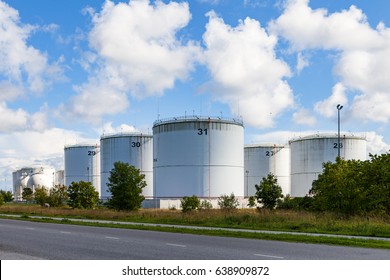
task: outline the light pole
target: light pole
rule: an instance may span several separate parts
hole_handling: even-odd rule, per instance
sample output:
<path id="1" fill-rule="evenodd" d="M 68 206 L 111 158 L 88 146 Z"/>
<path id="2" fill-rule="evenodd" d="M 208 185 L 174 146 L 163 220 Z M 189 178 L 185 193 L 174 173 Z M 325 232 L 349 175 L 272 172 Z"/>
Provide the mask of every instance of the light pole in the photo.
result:
<path id="1" fill-rule="evenodd" d="M 340 158 L 340 112 L 343 107 L 342 105 L 338 104 L 336 107 L 338 111 L 338 141 L 337 145 L 338 153 L 338 158 Z"/>

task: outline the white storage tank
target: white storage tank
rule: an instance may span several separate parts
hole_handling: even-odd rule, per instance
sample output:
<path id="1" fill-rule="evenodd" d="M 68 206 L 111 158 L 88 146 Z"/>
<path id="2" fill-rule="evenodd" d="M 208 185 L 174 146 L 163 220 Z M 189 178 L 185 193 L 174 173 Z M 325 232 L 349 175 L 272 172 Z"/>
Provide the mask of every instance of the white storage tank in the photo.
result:
<path id="1" fill-rule="evenodd" d="M 29 167 L 25 167 L 13 172 L 13 189 L 14 199 L 18 201 L 22 201 L 22 195 L 23 189 L 27 187 L 27 184 L 31 174 L 33 170 L 33 168 Z"/>
<path id="2" fill-rule="evenodd" d="M 263 177 L 267 177 L 270 172 L 275 176 L 282 190 L 283 195 L 291 194 L 290 179 L 290 149 L 288 145 L 262 144 L 255 144 L 253 145 L 246 145 L 244 149 L 245 182 L 245 196 L 251 196 L 255 195 L 256 191 L 255 185 L 259 185 Z"/>
<path id="3" fill-rule="evenodd" d="M 50 167 L 42 166 L 40 167 L 34 167 L 32 170 L 31 175 L 30 175 L 27 183 L 27 187 L 32 189 L 34 192 L 36 188 L 40 187 L 44 187 L 48 189 L 52 188 L 54 184 L 55 174 L 55 169 Z"/>
<path id="4" fill-rule="evenodd" d="M 55 180 L 54 184 L 57 185 L 65 185 L 65 183 L 64 170 L 57 170 L 55 176 Z M 100 174 L 99 175 L 100 177 Z M 100 182 L 99 183 L 100 185 Z"/>
<path id="5" fill-rule="evenodd" d="M 242 121 L 217 118 L 207 118 L 195 117 L 182 117 L 156 121 L 153 128 L 154 149 L 154 190 L 156 198 L 175 198 L 195 195 L 199 197 L 205 197 L 212 198 L 233 193 L 238 197 L 244 196 L 244 130 Z"/>
<path id="6" fill-rule="evenodd" d="M 338 144 L 340 148 L 340 157 L 346 160 L 361 160 L 363 161 L 367 159 L 367 142 L 365 138 L 351 135 L 341 135 L 339 145 L 337 134 L 319 134 L 292 140 L 290 141 L 291 153 L 291 197 L 302 197 L 308 194 L 312 186 L 312 182 L 318 178 L 318 175 L 322 173 L 323 169 L 323 163 L 328 162 L 334 162 L 338 154 Z"/>
<path id="7" fill-rule="evenodd" d="M 143 190 L 142 194 L 148 199 L 153 197 L 153 136 L 148 134 L 136 133 L 119 133 L 121 134 L 103 135 L 100 140 L 101 150 L 101 198 L 106 199 L 110 197 L 107 185 L 110 172 L 114 167 L 114 163 L 119 161 L 121 162 L 128 163 L 140 170 L 141 174 L 145 175 L 146 186 Z"/>
<path id="8" fill-rule="evenodd" d="M 95 188 L 100 194 L 100 146 L 96 144 L 89 144 L 83 145 L 75 145 L 65 146 L 64 151 L 64 183 L 67 187 L 73 182 L 78 182 L 82 181 L 87 182 L 91 182 Z"/>

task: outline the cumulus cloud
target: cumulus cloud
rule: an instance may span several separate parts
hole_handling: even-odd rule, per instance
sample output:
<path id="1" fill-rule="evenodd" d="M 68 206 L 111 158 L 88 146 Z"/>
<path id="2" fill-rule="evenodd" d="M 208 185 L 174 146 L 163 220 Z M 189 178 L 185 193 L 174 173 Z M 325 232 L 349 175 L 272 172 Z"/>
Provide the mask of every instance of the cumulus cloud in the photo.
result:
<path id="1" fill-rule="evenodd" d="M 22 167 L 36 164 L 53 166 L 56 169 L 63 169 L 63 158 L 64 146 L 67 145 L 82 143 L 86 142 L 93 143 L 98 142 L 98 140 L 85 138 L 80 132 L 55 128 L 47 129 L 40 132 L 30 130 L 20 131 L 16 131 L 2 135 L 0 138 L 0 145 L 3 149 L 0 149 L 0 176 L 7 179 L 8 185 L 12 185 L 12 172 Z"/>
<path id="2" fill-rule="evenodd" d="M 300 52 L 299 52 L 297 56 L 297 62 L 296 69 L 298 74 L 305 68 L 309 66 L 310 64 L 309 60 L 305 55 Z"/>
<path id="3" fill-rule="evenodd" d="M 390 29 L 386 27 L 384 23 L 379 23 L 376 28 L 372 28 L 362 10 L 354 6 L 339 12 L 329 14 L 326 9 L 312 9 L 309 5 L 309 0 L 287 0 L 285 4 L 283 14 L 275 20 L 270 22 L 268 27 L 271 33 L 285 38 L 290 44 L 292 50 L 299 52 L 310 49 L 330 50 L 339 52 L 335 63 L 334 72 L 340 80 L 335 87 L 344 87 L 344 92 L 351 93 L 351 112 L 354 117 L 364 120 L 387 123 L 390 118 L 390 78 L 390 59 Z M 345 94 L 336 94 L 335 89 L 330 97 L 316 104 L 315 109 L 325 116 L 330 117 L 330 107 L 334 105 L 337 99 L 347 100 Z"/>
<path id="4" fill-rule="evenodd" d="M 48 109 L 47 104 L 41 107 L 40 111 L 31 114 L 24 110 L 20 108 L 16 109 L 10 109 L 5 102 L 0 102 L 0 133 L 7 133 L 17 131 L 29 130 L 36 131 L 44 131 L 47 127 L 47 119 Z"/>
<path id="5" fill-rule="evenodd" d="M 344 86 L 340 83 L 339 83 L 334 86 L 332 91 L 332 95 L 326 99 L 322 101 L 317 102 L 314 107 L 317 112 L 327 117 L 334 117 L 335 113 L 336 107 L 338 104 L 342 104 L 343 106 L 347 106 L 348 100 L 345 91 L 346 90 Z"/>
<path id="6" fill-rule="evenodd" d="M 307 110 L 303 108 L 293 114 L 293 120 L 295 123 L 304 125 L 313 126 L 316 124 L 316 118 Z"/>
<path id="7" fill-rule="evenodd" d="M 93 27 L 89 34 L 89 45 L 97 56 L 89 56 L 83 63 L 92 62 L 96 71 L 91 72 L 91 77 L 87 83 L 77 87 L 78 96 L 74 97 L 71 104 L 72 111 L 77 115 L 84 115 L 88 118 L 108 114 L 114 114 L 125 110 L 129 103 L 127 99 L 129 94 L 136 98 L 141 98 L 163 94 L 165 90 L 173 88 L 176 81 L 186 79 L 195 66 L 195 62 L 200 59 L 200 47 L 191 41 L 185 42 L 178 37 L 177 33 L 186 26 L 191 18 L 188 4 L 172 2 L 165 4 L 159 0 L 152 4 L 147 0 L 134 0 L 127 3 L 120 3 L 116 4 L 111 1 L 107 0 L 103 6 L 101 11 L 97 13 L 91 10 Z M 92 102 L 95 106 L 92 113 L 89 106 Z"/>
<path id="8" fill-rule="evenodd" d="M 228 104 L 234 113 L 242 115 L 245 123 L 258 127 L 269 127 L 273 125 L 273 119 L 294 104 L 292 90 L 284 79 L 290 75 L 290 70 L 287 64 L 277 58 L 274 50 L 277 40 L 275 36 L 270 36 L 260 25 L 258 21 L 248 18 L 239 22 L 238 27 L 232 27 L 227 24 L 213 12 L 208 13 L 209 20 L 203 38 L 206 47 L 205 54 L 205 62 L 212 75 L 215 85 L 213 94 L 215 99 Z"/>
<path id="9" fill-rule="evenodd" d="M 51 82 L 56 76 L 61 74 L 61 68 L 57 65 L 49 65 L 47 55 L 41 52 L 28 44 L 27 41 L 30 35 L 37 27 L 21 23 L 18 11 L 14 9 L 2 1 L 0 1 L 0 62 L 0 81 L 3 79 L 15 87 L 24 88 L 32 92 L 42 92 Z M 18 95 L 23 92 L 18 91 Z"/>
<path id="10" fill-rule="evenodd" d="M 383 138 L 383 136 L 378 134 L 375 132 L 371 131 L 366 133 L 366 138 L 368 142 L 368 146 L 367 147 L 368 153 L 375 154 L 379 154 L 386 153 L 390 151 L 390 143 L 386 143 Z"/>
<path id="11" fill-rule="evenodd" d="M 285 5 L 283 14 L 275 20 L 269 23 L 269 30 L 274 33 L 284 37 L 291 43 L 293 48 L 297 50 L 316 48 L 347 50 L 366 49 L 368 48 L 373 49 L 381 46 L 383 39 L 377 31 L 372 29 L 367 21 L 367 19 L 363 12 L 355 6 L 352 5 L 348 10 L 344 10 L 331 14 L 325 9 L 319 9 L 313 10 L 309 5 L 310 0 L 287 0 Z"/>
<path id="12" fill-rule="evenodd" d="M 134 126 L 126 124 L 122 124 L 116 127 L 114 127 L 112 126 L 112 122 L 108 122 L 103 125 L 103 134 L 122 133 L 138 132 L 139 130 L 134 127 Z"/>

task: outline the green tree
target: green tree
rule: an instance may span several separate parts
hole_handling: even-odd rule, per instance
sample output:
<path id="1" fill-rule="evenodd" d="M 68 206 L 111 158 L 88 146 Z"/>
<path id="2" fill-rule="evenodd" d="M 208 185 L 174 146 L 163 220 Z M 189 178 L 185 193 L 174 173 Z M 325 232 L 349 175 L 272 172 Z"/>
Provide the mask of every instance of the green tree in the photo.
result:
<path id="1" fill-rule="evenodd" d="M 248 198 L 248 202 L 247 206 L 250 208 L 255 207 L 256 205 L 256 198 L 255 196 L 251 196 Z"/>
<path id="2" fill-rule="evenodd" d="M 49 201 L 50 206 L 54 207 L 58 207 L 62 206 L 66 203 L 68 199 L 68 195 L 66 186 L 62 185 L 56 185 L 50 190 Z"/>
<path id="3" fill-rule="evenodd" d="M 323 164 L 323 172 L 319 175 L 317 180 L 314 179 L 310 193 L 313 197 L 313 205 L 314 209 L 322 211 L 330 211 L 339 213 L 348 216 L 366 213 L 369 209 L 368 208 L 369 203 L 367 200 L 367 195 L 370 191 L 370 184 L 368 174 L 365 170 L 369 167 L 369 161 L 348 160 L 348 161 L 338 158 L 337 158 L 335 163 L 328 162 Z"/>
<path id="4" fill-rule="evenodd" d="M 218 202 L 217 202 L 220 208 L 226 210 L 232 210 L 236 209 L 239 205 L 239 201 L 238 200 L 232 192 L 230 195 L 223 195 L 218 198 Z"/>
<path id="5" fill-rule="evenodd" d="M 29 202 L 33 200 L 33 192 L 31 188 L 23 188 L 22 194 L 22 198 L 27 201 L 29 201 Z"/>
<path id="6" fill-rule="evenodd" d="M 369 190 L 367 192 L 367 204 L 368 211 L 377 214 L 385 214 L 390 215 L 390 155 L 388 152 L 387 154 L 377 155 L 370 155 L 370 163 L 366 166 L 364 171 L 367 173 L 367 181 L 365 187 L 368 185 Z"/>
<path id="7" fill-rule="evenodd" d="M 78 181 L 80 182 L 72 182 L 70 186 L 69 186 L 67 190 L 67 194 L 69 198 L 68 205 L 73 208 L 84 208 L 88 209 L 95 208 L 99 201 L 99 195 L 98 193 L 90 182 Z"/>
<path id="8" fill-rule="evenodd" d="M 140 170 L 131 165 L 127 163 L 119 162 L 114 162 L 114 168 L 110 172 L 110 177 L 108 178 L 109 184 L 107 182 L 108 190 L 111 194 L 111 198 L 109 199 L 107 204 L 111 208 L 118 210 L 136 210 L 140 208 L 143 200 L 145 199 L 142 194 L 142 190 L 146 185 L 145 179 L 145 175 L 140 173 Z"/>
<path id="9" fill-rule="evenodd" d="M 262 180 L 259 185 L 255 185 L 256 190 L 256 194 L 255 196 L 258 202 L 259 203 L 263 205 L 263 208 L 271 209 L 271 210 L 275 208 L 279 200 L 283 197 L 281 188 L 278 184 L 277 179 L 272 173 L 268 173 L 267 177 L 263 177 Z"/>
<path id="10" fill-rule="evenodd" d="M 198 209 L 200 205 L 200 201 L 198 197 L 194 195 L 190 197 L 186 196 L 181 199 L 181 204 L 182 212 L 189 212 Z"/>
<path id="11" fill-rule="evenodd" d="M 34 199 L 36 203 L 41 205 L 42 207 L 45 203 L 49 203 L 49 194 L 48 190 L 44 187 L 37 187 L 35 190 L 34 195 Z"/>
<path id="12" fill-rule="evenodd" d="M 0 205 L 1 207 L 4 203 L 3 196 L 0 195 Z"/>
<path id="13" fill-rule="evenodd" d="M 5 203 L 13 201 L 14 197 L 13 198 L 13 193 L 10 191 L 0 190 L 0 195 L 2 196 L 3 200 Z"/>

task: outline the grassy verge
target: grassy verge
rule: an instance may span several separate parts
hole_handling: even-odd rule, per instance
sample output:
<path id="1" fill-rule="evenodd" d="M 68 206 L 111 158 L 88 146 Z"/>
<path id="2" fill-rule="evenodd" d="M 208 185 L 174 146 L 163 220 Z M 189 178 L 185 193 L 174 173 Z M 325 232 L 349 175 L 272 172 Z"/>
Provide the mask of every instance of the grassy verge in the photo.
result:
<path id="1" fill-rule="evenodd" d="M 112 225 L 93 223 L 88 223 L 88 225 L 139 229 L 201 234 L 264 239 L 286 241 L 316 243 L 390 249 L 390 241 L 368 240 L 329 237 L 303 236 L 284 234 L 249 233 L 224 231 L 223 228 L 230 228 L 285 231 L 292 232 L 320 233 L 361 236 L 382 237 L 390 237 L 390 224 L 388 218 L 382 217 L 353 217 L 346 219 L 330 213 L 319 213 L 288 211 L 260 211 L 248 209 L 243 209 L 231 212 L 226 212 L 219 210 L 213 210 L 184 213 L 180 211 L 147 209 L 131 212 L 119 212 L 106 209 L 88 210 L 81 210 L 66 208 L 53 208 L 49 209 L 34 205 L 20 205 L 8 204 L 0 207 L 0 213 L 9 214 L 18 214 L 26 218 L 36 215 L 51 217 L 63 218 L 63 222 L 69 222 L 68 218 L 76 218 L 134 222 L 198 226 L 217 227 L 222 229 L 214 231 L 207 230 L 187 229 L 125 225 Z M 86 223 L 70 222 L 74 224 L 84 224 Z M 55 222 L 50 219 L 46 222 Z"/>

